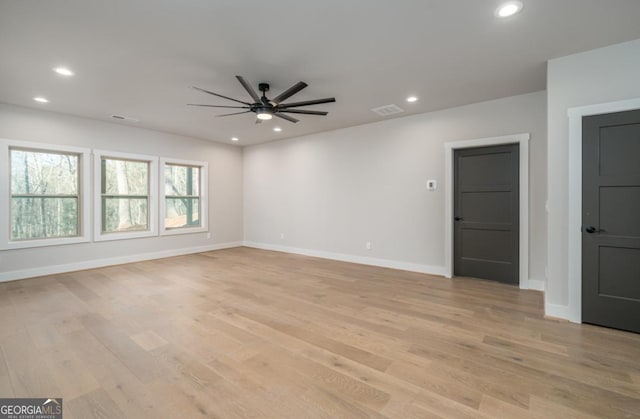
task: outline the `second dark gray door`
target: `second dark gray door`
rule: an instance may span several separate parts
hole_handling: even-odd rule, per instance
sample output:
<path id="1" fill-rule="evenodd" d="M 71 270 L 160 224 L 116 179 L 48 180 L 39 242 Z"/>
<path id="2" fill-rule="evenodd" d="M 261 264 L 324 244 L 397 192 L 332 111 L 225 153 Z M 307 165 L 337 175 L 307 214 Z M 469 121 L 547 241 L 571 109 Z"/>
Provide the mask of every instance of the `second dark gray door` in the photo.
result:
<path id="1" fill-rule="evenodd" d="M 519 284 L 519 145 L 508 145 L 456 150 L 454 157 L 454 275 L 465 276 L 487 279 L 512 284 Z"/>
<path id="2" fill-rule="evenodd" d="M 640 332 L 640 110 L 587 117 L 583 119 L 583 184 L 582 297 L 582 318 L 584 322 L 633 331 Z"/>

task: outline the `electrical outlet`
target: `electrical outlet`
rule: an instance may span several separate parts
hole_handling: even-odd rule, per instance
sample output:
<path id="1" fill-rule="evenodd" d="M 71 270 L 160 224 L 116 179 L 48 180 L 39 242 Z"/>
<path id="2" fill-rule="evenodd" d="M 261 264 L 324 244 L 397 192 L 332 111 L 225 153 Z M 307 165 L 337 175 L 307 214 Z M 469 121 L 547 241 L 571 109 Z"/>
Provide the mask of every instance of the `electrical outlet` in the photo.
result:
<path id="1" fill-rule="evenodd" d="M 207 233 L 207 239 L 211 239 L 211 233 Z"/>
<path id="2" fill-rule="evenodd" d="M 280 238 L 282 241 L 285 237 L 284 233 L 280 233 Z"/>
<path id="3" fill-rule="evenodd" d="M 428 180 L 426 186 L 427 190 L 431 191 L 435 191 L 437 188 L 437 181 L 435 180 Z"/>
<path id="4" fill-rule="evenodd" d="M 366 242 L 365 246 L 367 250 L 371 250 L 372 248 L 372 243 L 370 242 Z"/>

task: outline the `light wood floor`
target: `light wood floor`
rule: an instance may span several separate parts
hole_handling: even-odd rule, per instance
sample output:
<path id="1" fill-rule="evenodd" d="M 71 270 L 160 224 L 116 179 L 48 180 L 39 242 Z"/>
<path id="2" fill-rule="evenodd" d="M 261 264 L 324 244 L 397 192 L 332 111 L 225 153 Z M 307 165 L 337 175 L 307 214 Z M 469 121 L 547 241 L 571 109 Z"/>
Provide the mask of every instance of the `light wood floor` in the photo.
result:
<path id="1" fill-rule="evenodd" d="M 451 279 L 244 248 L 226 250 L 0 284 L 0 397 L 64 397 L 65 418 L 323 418 L 352 417 L 438 418 L 640 418 L 640 335 L 544 319 L 542 293 L 471 279 Z"/>

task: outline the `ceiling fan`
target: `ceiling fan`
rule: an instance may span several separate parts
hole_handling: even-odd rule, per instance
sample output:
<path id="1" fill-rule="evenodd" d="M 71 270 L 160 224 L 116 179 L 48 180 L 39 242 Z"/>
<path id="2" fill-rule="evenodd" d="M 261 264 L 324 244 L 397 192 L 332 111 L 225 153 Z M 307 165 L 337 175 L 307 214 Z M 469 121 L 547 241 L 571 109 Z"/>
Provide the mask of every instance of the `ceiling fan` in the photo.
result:
<path id="1" fill-rule="evenodd" d="M 206 90 L 198 87 L 192 86 L 193 89 L 209 94 L 242 104 L 244 106 L 228 106 L 197 104 L 187 104 L 191 106 L 222 108 L 247 109 L 242 111 L 217 116 L 222 117 L 247 113 L 251 112 L 256 113 L 257 117 L 256 123 L 260 123 L 264 120 L 270 120 L 273 116 L 284 119 L 296 124 L 299 120 L 287 114 L 294 114 L 317 115 L 326 116 L 329 112 L 297 109 L 291 109 L 300 107 L 335 102 L 335 98 L 327 98 L 289 103 L 285 104 L 284 101 L 308 86 L 306 83 L 302 82 L 297 83 L 273 99 L 269 99 L 265 96 L 270 87 L 268 83 L 258 83 L 259 91 L 263 93 L 261 98 L 248 82 L 241 76 L 235 76 L 238 80 L 253 99 L 253 103 L 235 99 Z"/>

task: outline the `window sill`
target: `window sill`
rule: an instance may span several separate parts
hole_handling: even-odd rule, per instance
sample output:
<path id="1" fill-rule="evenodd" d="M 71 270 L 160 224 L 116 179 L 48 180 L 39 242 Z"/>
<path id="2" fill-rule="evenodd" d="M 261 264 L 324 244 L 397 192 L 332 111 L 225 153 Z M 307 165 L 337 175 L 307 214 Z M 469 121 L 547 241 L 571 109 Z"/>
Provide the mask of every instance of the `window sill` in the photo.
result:
<path id="1" fill-rule="evenodd" d="M 180 235 L 184 234 L 207 233 L 209 228 L 203 227 L 184 227 L 182 228 L 178 228 L 166 229 L 162 228 L 160 234 L 162 236 Z"/>
<path id="2" fill-rule="evenodd" d="M 80 243 L 86 243 L 90 242 L 90 237 L 82 237 L 62 238 L 42 239 L 38 239 L 19 241 L 10 241 L 3 245 L 0 250 L 5 250 L 26 249 L 33 248 L 54 246 L 75 244 Z"/>
<path id="3" fill-rule="evenodd" d="M 102 233 L 95 232 L 94 242 L 110 241 L 117 240 L 126 240 L 140 238 L 157 237 L 158 235 L 156 231 L 140 231 L 136 232 L 124 232 Z"/>

